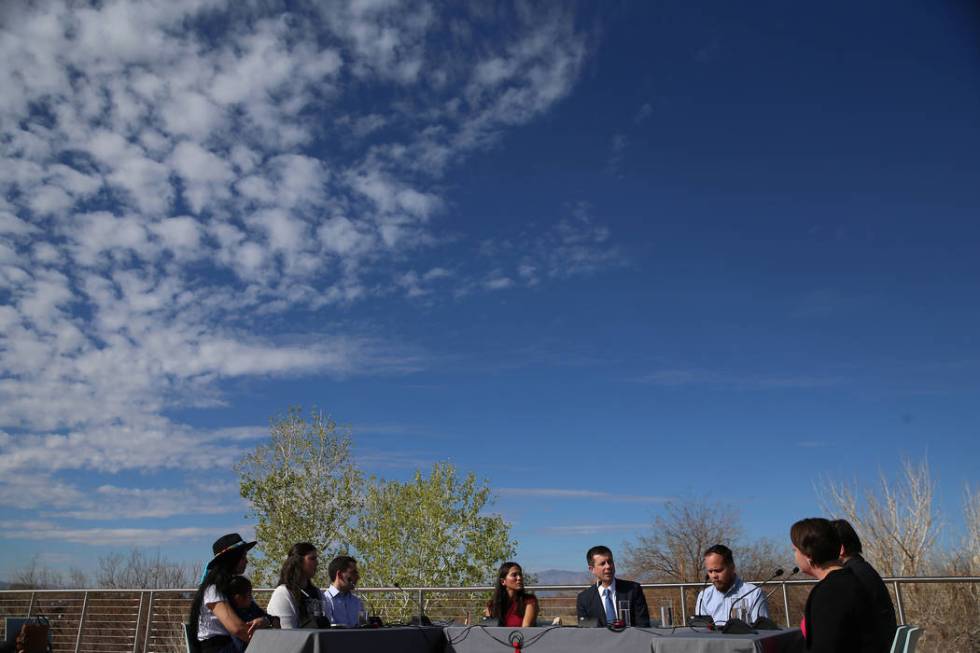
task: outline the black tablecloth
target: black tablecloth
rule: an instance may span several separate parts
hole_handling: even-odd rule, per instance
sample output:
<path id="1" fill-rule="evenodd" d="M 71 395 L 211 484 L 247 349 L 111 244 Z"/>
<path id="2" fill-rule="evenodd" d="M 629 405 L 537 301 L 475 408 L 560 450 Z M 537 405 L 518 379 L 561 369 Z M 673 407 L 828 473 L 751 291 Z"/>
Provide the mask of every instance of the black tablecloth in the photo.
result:
<path id="1" fill-rule="evenodd" d="M 302 629 L 263 629 L 255 631 L 246 653 L 443 653 L 445 649 L 445 637 L 442 627 L 416 627 L 409 626 L 374 629 L 342 629 L 336 628 L 324 630 Z"/>

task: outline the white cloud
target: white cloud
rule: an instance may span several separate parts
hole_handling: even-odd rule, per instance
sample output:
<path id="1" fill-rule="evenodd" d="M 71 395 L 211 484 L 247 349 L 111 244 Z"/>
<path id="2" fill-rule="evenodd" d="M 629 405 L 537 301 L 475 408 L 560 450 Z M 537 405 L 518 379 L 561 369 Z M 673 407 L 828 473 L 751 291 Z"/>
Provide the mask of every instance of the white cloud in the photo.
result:
<path id="1" fill-rule="evenodd" d="M 480 283 L 485 289 L 496 290 L 520 285 L 533 287 L 548 279 L 559 279 L 592 274 L 601 269 L 625 265 L 627 260 L 618 247 L 610 241 L 610 229 L 592 216 L 592 207 L 586 202 L 576 202 L 564 208 L 570 215 L 545 228 L 533 232 L 531 226 L 510 238 L 486 240 L 480 244 L 480 255 L 494 264 L 494 271 Z"/>
<path id="2" fill-rule="evenodd" d="M 509 497 L 588 500 L 622 503 L 663 503 L 671 499 L 670 497 L 643 495 L 630 495 L 583 489 L 510 487 L 503 487 L 494 491 L 499 495 Z"/>
<path id="3" fill-rule="evenodd" d="M 318 236 L 327 251 L 342 256 L 352 255 L 355 257 L 372 249 L 376 241 L 374 236 L 364 227 L 359 228 L 355 223 L 343 216 L 338 216 L 325 221 L 318 230 Z"/>
<path id="4" fill-rule="evenodd" d="M 585 39 L 575 31 L 573 17 L 557 10 L 538 16 L 529 10 L 501 11 L 500 31 L 478 28 L 447 52 L 435 37 L 461 17 L 436 5 L 380 0 L 333 3 L 287 14 L 223 0 L 118 0 L 86 6 L 54 0 L 6 7 L 0 31 L 0 226 L 0 289 L 9 300 L 0 312 L 0 427 L 17 429 L 0 438 L 0 503 L 39 485 L 25 480 L 33 470 L 79 506 L 69 511 L 53 492 L 35 491 L 36 503 L 72 519 L 95 518 L 97 510 L 57 475 L 59 470 L 113 472 L 230 464 L 241 445 L 232 437 L 216 437 L 164 416 L 167 409 L 220 404 L 222 379 L 315 374 L 396 373 L 418 368 L 418 356 L 387 343 L 350 336 L 324 320 L 325 308 L 395 291 L 431 295 L 458 276 L 455 266 L 419 266 L 412 254 L 441 242 L 439 220 L 449 208 L 440 183 L 449 164 L 496 141 L 503 128 L 534 119 L 571 91 L 585 53 Z M 143 494 L 109 484 L 102 494 L 130 516 L 170 514 L 184 499 L 179 490 Z M 46 525 L 35 532 L 73 541 L 160 541 L 155 531 L 71 529 Z M 324 332 L 294 334 L 287 343 L 270 332 L 269 322 L 292 311 L 314 315 Z M 388 92 L 405 99 L 384 108 L 362 98 Z M 595 248 L 594 238 L 567 243 L 570 234 L 555 235 L 564 247 Z M 516 275 L 502 269 L 487 285 L 496 288 Z M 478 9 L 462 22 L 487 20 Z"/>
<path id="5" fill-rule="evenodd" d="M 171 218 L 167 218 L 149 226 L 150 231 L 160 238 L 163 243 L 174 255 L 182 258 L 191 257 L 198 251 L 202 235 L 200 226 L 193 218 L 186 216 L 179 216 Z"/>
<path id="6" fill-rule="evenodd" d="M 514 285 L 513 279 L 503 276 L 493 276 L 485 280 L 484 285 L 488 290 L 500 290 L 508 288 Z"/>
<path id="7" fill-rule="evenodd" d="M 588 524 L 542 527 L 537 531 L 544 534 L 567 536 L 573 536 L 594 535 L 604 533 L 613 532 L 630 531 L 649 528 L 650 524 L 646 523 L 633 522 L 629 523 Z"/>
<path id="8" fill-rule="evenodd" d="M 171 98 L 161 111 L 164 127 L 170 134 L 187 136 L 199 139 L 206 139 L 220 123 L 221 117 L 221 109 L 202 94 L 192 91 L 187 91 Z"/>
<path id="9" fill-rule="evenodd" d="M 226 200 L 230 195 L 227 187 L 233 179 L 230 167 L 223 159 L 193 142 L 182 141 L 175 148 L 169 160 L 175 172 L 182 178 L 184 186 L 184 194 L 193 212 L 199 213 L 207 206 L 216 201 Z"/>
<path id="10" fill-rule="evenodd" d="M 737 373 L 729 371 L 713 370 L 698 368 L 670 368 L 657 370 L 641 377 L 637 380 L 642 383 L 668 387 L 678 387 L 702 385 L 722 386 L 745 390 L 778 390 L 807 389 L 833 387 L 847 382 L 846 378 L 835 376 L 825 376 L 760 373 Z"/>
<path id="11" fill-rule="evenodd" d="M 0 521 L 0 538 L 7 540 L 56 541 L 95 546 L 136 547 L 149 547 L 200 538 L 205 539 L 230 532 L 245 532 L 245 527 L 231 523 L 221 526 L 172 528 L 167 529 L 151 528 L 72 528 L 50 521 L 19 521 Z"/>
<path id="12" fill-rule="evenodd" d="M 637 111 L 634 117 L 634 124 L 640 124 L 647 120 L 653 113 L 653 109 L 652 105 L 648 102 L 643 104 Z"/>

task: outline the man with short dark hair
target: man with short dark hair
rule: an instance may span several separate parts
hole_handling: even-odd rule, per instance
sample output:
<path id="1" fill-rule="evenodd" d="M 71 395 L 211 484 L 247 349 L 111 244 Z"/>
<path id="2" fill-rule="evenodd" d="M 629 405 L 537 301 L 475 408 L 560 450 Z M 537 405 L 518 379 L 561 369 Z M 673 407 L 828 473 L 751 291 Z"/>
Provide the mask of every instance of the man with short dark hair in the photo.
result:
<path id="1" fill-rule="evenodd" d="M 849 522 L 841 518 L 831 522 L 841 542 L 840 557 L 845 567 L 851 569 L 871 598 L 875 623 L 876 637 L 879 650 L 887 652 L 891 648 L 897 626 L 897 621 L 891 596 L 878 572 L 862 556 L 863 548 L 857 533 Z"/>
<path id="2" fill-rule="evenodd" d="M 352 593 L 359 579 L 359 574 L 356 561 L 353 557 L 342 555 L 334 558 L 327 567 L 331 583 L 325 594 L 327 600 L 328 616 L 332 624 L 338 624 L 351 627 L 359 625 L 361 614 L 363 610 L 363 603 L 360 598 Z"/>
<path id="3" fill-rule="evenodd" d="M 697 615 L 710 615 L 716 624 L 724 624 L 733 616 L 739 616 L 735 612 L 741 607 L 742 617 L 747 623 L 752 624 L 761 617 L 770 617 L 766 597 L 756 585 L 743 581 L 737 574 L 733 554 L 730 548 L 719 543 L 708 548 L 704 554 L 704 564 L 707 577 L 713 585 L 701 591 L 697 597 L 695 610 Z"/>
<path id="4" fill-rule="evenodd" d="M 606 626 L 618 619 L 619 604 L 625 602 L 629 607 L 632 626 L 650 627 L 649 611 L 643 591 L 638 583 L 615 578 L 615 566 L 611 549 L 600 545 L 590 548 L 586 556 L 589 570 L 597 582 L 577 595 L 577 614 L 579 618 L 596 619 L 599 626 Z"/>

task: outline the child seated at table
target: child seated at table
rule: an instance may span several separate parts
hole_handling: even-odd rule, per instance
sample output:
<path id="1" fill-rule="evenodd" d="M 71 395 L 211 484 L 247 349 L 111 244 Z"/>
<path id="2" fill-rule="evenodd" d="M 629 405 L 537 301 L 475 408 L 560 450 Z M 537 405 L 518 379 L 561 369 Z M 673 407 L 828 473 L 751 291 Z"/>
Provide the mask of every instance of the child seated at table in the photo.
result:
<path id="1" fill-rule="evenodd" d="M 232 578 L 229 584 L 230 601 L 238 617 L 247 623 L 257 618 L 265 617 L 272 627 L 279 627 L 278 618 L 269 615 L 253 600 L 252 585 L 247 577 L 238 575 Z M 248 643 L 233 636 L 233 641 L 238 652 L 244 651 Z"/>

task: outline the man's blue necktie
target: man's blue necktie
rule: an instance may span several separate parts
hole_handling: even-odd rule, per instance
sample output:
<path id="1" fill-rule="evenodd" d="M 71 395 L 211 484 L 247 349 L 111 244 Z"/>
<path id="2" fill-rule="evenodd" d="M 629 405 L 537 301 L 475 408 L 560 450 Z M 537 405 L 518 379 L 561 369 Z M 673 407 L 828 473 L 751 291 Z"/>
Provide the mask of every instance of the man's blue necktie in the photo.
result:
<path id="1" fill-rule="evenodd" d="M 604 604 L 607 623 L 610 624 L 616 620 L 616 613 L 612 601 L 611 594 L 612 596 L 611 588 L 606 588 L 603 590 L 605 597 Z"/>

